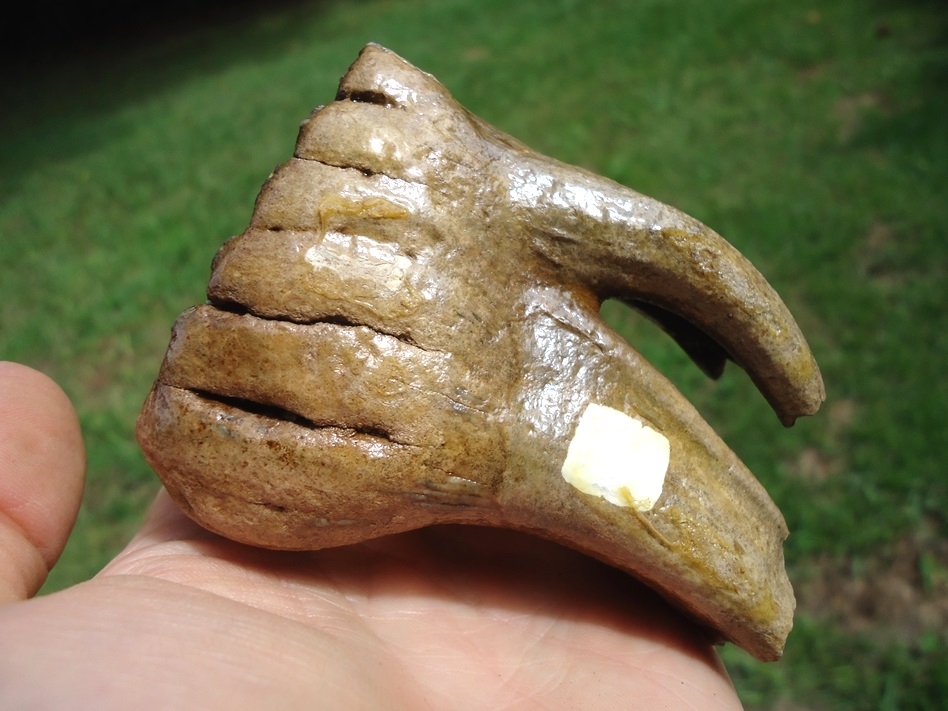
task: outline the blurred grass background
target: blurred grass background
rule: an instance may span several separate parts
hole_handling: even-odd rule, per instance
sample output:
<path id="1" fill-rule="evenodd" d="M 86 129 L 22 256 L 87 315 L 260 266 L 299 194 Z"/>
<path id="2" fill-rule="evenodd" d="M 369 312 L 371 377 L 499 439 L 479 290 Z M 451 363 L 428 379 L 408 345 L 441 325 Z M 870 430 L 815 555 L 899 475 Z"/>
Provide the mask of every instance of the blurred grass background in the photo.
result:
<path id="1" fill-rule="evenodd" d="M 720 232 L 760 268 L 797 316 L 823 368 L 829 399 L 820 414 L 784 431 L 743 373 L 732 365 L 719 383 L 707 382 L 668 339 L 616 303 L 603 307 L 607 318 L 682 389 L 763 482 L 789 520 L 787 560 L 800 602 L 784 661 L 766 666 L 727 646 L 723 655 L 746 706 L 763 709 L 932 709 L 948 699 L 948 487 L 945 470 L 948 333 L 946 206 L 948 179 L 948 18 L 937 0 L 827 0 L 809 5 L 790 0 L 499 1 L 368 0 L 227 5 L 182 3 L 125 17 L 107 2 L 43 28 L 25 25 L 19 51 L 6 57 L 0 94 L 0 357 L 43 369 L 65 387 L 80 413 L 89 449 L 89 481 L 77 528 L 46 589 L 53 590 L 92 576 L 128 539 L 158 488 L 133 439 L 133 421 L 161 361 L 174 317 L 203 298 L 210 260 L 220 243 L 246 226 L 257 190 L 272 168 L 290 156 L 298 124 L 314 105 L 332 100 L 338 79 L 366 41 L 380 42 L 436 76 L 471 110 L 544 153 L 589 168 L 683 209 Z M 92 31 L 99 19 L 122 32 Z"/>

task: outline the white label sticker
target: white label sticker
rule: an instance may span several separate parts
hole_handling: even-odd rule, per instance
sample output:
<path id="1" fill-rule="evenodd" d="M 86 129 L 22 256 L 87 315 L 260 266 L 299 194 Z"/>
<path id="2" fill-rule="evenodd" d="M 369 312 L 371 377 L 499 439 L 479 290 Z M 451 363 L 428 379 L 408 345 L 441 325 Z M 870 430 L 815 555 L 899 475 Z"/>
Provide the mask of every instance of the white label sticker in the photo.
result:
<path id="1" fill-rule="evenodd" d="M 618 506 L 632 507 L 643 512 L 652 509 L 662 492 L 670 457 L 670 442 L 664 435 L 640 421 L 612 408 L 590 403 L 581 416 L 561 469 L 562 475 L 567 482 L 584 493 L 601 497 Z"/>

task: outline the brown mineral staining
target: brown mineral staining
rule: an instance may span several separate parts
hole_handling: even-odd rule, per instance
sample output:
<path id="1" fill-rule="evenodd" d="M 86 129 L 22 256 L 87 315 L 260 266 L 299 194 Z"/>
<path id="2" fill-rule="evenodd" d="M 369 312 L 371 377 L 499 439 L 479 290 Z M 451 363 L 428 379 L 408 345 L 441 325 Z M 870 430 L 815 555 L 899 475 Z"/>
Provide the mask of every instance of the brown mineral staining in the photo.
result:
<path id="1" fill-rule="evenodd" d="M 599 318 L 601 299 L 619 297 L 657 320 L 713 376 L 729 357 L 745 368 L 785 424 L 817 410 L 824 397 L 820 374 L 794 319 L 761 274 L 719 235 L 683 213 L 601 177 L 538 155 L 464 110 L 436 80 L 387 50 L 370 44 L 342 79 L 336 101 L 316 110 L 301 128 L 295 155 L 266 181 L 247 231 L 225 244 L 215 258 L 206 303 L 180 316 L 164 363 L 138 423 L 138 441 L 174 499 L 199 523 L 237 541 L 278 549 L 315 549 L 352 543 L 437 523 L 475 523 L 531 531 L 595 556 L 642 579 L 698 619 L 761 659 L 778 659 L 792 623 L 794 598 L 783 564 L 784 519 L 759 483 L 673 386 Z M 616 430 L 586 433 L 579 468 L 589 494 L 568 483 L 562 470 L 570 444 L 589 405 L 603 406 Z M 627 474 L 638 476 L 661 495 L 643 507 Z M 637 450 L 623 433 L 647 433 Z"/>

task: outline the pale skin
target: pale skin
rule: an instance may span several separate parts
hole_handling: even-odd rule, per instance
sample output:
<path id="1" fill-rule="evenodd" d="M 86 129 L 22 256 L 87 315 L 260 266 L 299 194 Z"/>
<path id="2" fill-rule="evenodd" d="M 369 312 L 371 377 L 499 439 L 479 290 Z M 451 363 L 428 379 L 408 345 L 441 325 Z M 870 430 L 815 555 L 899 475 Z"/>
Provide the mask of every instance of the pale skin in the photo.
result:
<path id="1" fill-rule="evenodd" d="M 188 520 L 162 491 L 134 540 L 91 581 L 48 596 L 33 597 L 62 551 L 78 510 L 84 473 L 84 449 L 76 415 L 67 397 L 49 378 L 23 366 L 0 362 L 0 708 L 403 709 L 552 709 L 740 709 L 740 704 L 712 645 L 702 631 L 625 575 L 559 546 L 513 532 L 457 527 L 431 528 L 346 548 L 310 553 L 279 553 L 248 548 L 207 533 Z"/>

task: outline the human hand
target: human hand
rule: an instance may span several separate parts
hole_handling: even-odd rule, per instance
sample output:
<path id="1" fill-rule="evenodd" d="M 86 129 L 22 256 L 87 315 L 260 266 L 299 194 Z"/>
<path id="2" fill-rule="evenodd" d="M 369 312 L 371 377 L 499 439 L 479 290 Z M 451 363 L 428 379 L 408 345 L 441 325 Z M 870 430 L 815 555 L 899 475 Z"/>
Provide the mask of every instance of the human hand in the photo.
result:
<path id="1" fill-rule="evenodd" d="M 241 546 L 205 531 L 186 518 L 162 491 L 138 534 L 110 564 L 92 580 L 51 595 L 32 599 L 61 552 L 79 507 L 84 465 L 83 445 L 76 415 L 64 393 L 45 376 L 22 366 L 0 362 L 0 640 L 0 708 L 242 708 L 441 709 L 558 708 L 729 709 L 741 706 L 718 658 L 703 632 L 630 577 L 579 554 L 521 533 L 468 527 L 434 527 L 347 547 L 308 553 L 280 553 Z"/>

